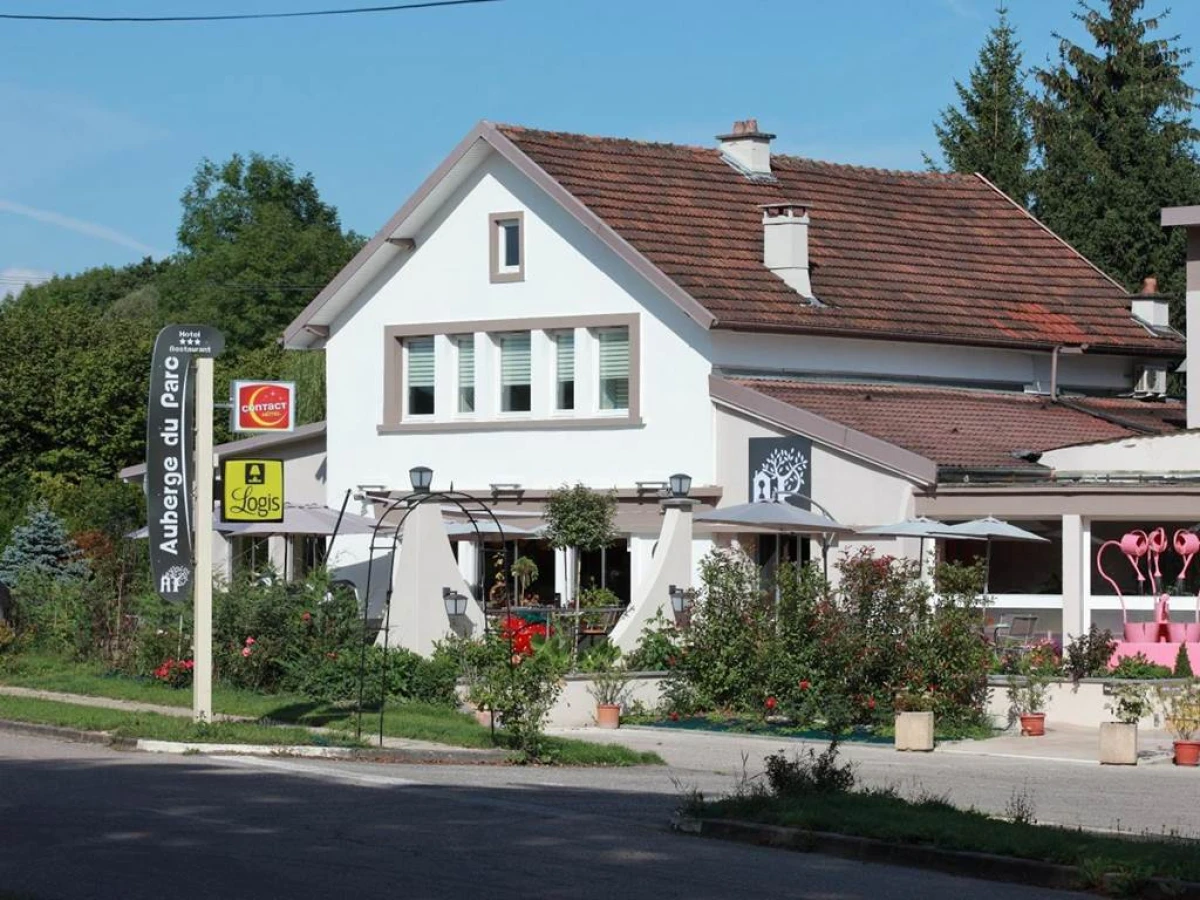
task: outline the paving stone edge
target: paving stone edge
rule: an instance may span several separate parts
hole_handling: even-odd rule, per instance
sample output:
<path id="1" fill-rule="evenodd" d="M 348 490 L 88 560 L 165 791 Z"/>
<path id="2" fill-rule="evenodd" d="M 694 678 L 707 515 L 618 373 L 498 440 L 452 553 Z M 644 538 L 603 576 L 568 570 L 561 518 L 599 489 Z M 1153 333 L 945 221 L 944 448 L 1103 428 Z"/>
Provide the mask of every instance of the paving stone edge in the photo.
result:
<path id="1" fill-rule="evenodd" d="M 953 875 L 1060 890 L 1085 890 L 1081 873 L 1077 867 L 978 852 L 958 851 L 884 841 L 877 839 L 735 820 L 699 818 L 677 815 L 671 821 L 671 828 L 680 833 L 806 852 L 812 852 L 857 860 L 934 870 Z M 1125 895 L 1152 899 L 1200 900 L 1200 883 L 1151 877 L 1138 892 Z"/>

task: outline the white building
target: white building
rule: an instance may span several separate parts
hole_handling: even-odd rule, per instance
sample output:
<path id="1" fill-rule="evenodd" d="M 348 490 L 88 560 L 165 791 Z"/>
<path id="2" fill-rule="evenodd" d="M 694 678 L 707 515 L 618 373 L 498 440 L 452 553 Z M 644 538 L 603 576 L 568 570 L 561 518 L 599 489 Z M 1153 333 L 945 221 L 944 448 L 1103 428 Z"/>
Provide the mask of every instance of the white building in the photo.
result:
<path id="1" fill-rule="evenodd" d="M 1164 438 L 1155 473 L 1142 472 L 1124 445 L 1186 426 L 1184 407 L 1165 398 L 1165 375 L 1184 358 L 1184 340 L 1167 326 L 1165 299 L 1148 292 L 1133 297 L 981 177 L 872 170 L 771 154 L 771 139 L 750 120 L 704 149 L 478 124 L 286 331 L 286 346 L 327 353 L 326 502 L 406 490 L 411 466 L 432 466 L 437 487 L 452 484 L 500 509 L 537 513 L 549 490 L 573 482 L 618 492 L 621 544 L 585 564 L 585 575 L 626 595 L 648 569 L 661 520 L 656 486 L 676 471 L 690 474 L 701 507 L 739 503 L 777 489 L 808 495 L 846 525 L 867 527 L 925 513 L 951 522 L 995 513 L 1043 534 L 1050 545 L 996 545 L 992 586 L 1001 612 L 1035 610 L 1040 630 L 1078 632 L 1092 619 L 1110 624 L 1116 604 L 1092 574 L 1092 547 L 1130 525 L 1200 522 L 1192 434 Z M 529 544 L 543 572 L 535 591 L 566 600 L 565 557 Z M 741 534 L 741 542 L 768 564 L 775 544 Z M 697 531 L 693 556 L 730 537 Z M 916 541 L 875 542 L 883 550 L 914 555 Z M 790 472 L 765 472 L 776 452 L 791 455 Z M 806 540 L 789 552 L 809 556 Z"/>

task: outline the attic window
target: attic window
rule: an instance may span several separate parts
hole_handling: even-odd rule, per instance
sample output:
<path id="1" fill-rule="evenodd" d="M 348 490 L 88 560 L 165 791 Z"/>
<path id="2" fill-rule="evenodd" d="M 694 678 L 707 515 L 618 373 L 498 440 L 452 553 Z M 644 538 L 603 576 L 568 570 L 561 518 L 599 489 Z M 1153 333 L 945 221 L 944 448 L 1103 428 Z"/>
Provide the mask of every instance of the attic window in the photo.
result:
<path id="1" fill-rule="evenodd" d="M 490 214 L 489 219 L 489 240 L 490 282 L 495 283 L 517 282 L 524 280 L 524 233 L 522 212 Z"/>

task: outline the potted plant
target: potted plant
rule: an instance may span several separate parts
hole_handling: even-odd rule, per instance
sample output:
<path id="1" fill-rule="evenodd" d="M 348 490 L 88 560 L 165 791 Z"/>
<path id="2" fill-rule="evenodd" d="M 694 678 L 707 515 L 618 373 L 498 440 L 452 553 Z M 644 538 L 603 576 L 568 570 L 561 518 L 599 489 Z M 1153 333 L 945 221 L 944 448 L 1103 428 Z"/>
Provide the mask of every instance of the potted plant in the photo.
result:
<path id="1" fill-rule="evenodd" d="M 1136 765 L 1138 749 L 1137 724 L 1150 710 L 1149 686 L 1140 682 L 1124 682 L 1113 687 L 1110 700 L 1105 707 L 1114 714 L 1116 721 L 1099 723 L 1099 760 L 1101 764 Z"/>
<path id="2" fill-rule="evenodd" d="M 1162 686 L 1157 689 L 1157 698 L 1165 717 L 1166 723 L 1174 739 L 1174 764 L 1184 766 L 1200 766 L 1200 740 L 1195 740 L 1200 728 L 1200 682 L 1192 680 L 1180 685 Z"/>
<path id="3" fill-rule="evenodd" d="M 1009 675 L 1007 693 L 1013 711 L 1020 721 L 1022 736 L 1043 736 L 1045 732 L 1045 706 L 1047 698 L 1049 681 L 1047 676 L 1032 665 L 1026 658 L 1022 658 L 1017 665 L 1018 672 Z"/>
<path id="4" fill-rule="evenodd" d="M 539 578 L 539 570 L 535 561 L 527 557 L 522 556 L 517 558 L 513 563 L 511 571 L 515 586 L 515 598 L 518 605 L 527 604 L 527 592 L 532 585 Z"/>
<path id="5" fill-rule="evenodd" d="M 934 749 L 934 733 L 935 725 L 933 707 L 933 693 L 927 689 L 922 690 L 906 688 L 896 694 L 894 700 L 894 708 L 895 746 L 898 751 L 917 751 L 928 752 Z"/>
<path id="6" fill-rule="evenodd" d="M 584 668 L 591 672 L 591 684 L 588 690 L 597 702 L 595 717 L 598 727 L 609 729 L 619 728 L 621 707 L 627 692 L 627 676 L 619 661 L 620 649 L 610 643 L 605 643 L 597 647 L 586 655 Z"/>

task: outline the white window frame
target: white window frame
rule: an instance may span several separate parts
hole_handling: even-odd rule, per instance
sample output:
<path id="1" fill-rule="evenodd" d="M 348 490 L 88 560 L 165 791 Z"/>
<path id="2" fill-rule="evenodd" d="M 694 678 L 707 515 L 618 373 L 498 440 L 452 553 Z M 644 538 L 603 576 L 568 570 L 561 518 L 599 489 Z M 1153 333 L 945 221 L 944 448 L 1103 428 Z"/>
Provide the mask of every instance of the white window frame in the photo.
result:
<path id="1" fill-rule="evenodd" d="M 590 332 L 593 348 L 592 383 L 594 387 L 593 414 L 599 417 L 624 417 L 630 415 L 630 408 L 633 403 L 632 393 L 636 385 L 634 374 L 635 361 L 633 355 L 635 351 L 632 330 L 629 326 L 620 326 L 591 328 Z M 601 381 L 601 335 L 605 333 L 622 332 L 626 334 L 627 362 L 626 374 L 627 388 L 626 404 L 624 408 L 605 409 L 602 405 L 603 390 Z"/>
<path id="2" fill-rule="evenodd" d="M 490 214 L 488 218 L 489 228 L 489 254 L 490 282 L 495 283 L 508 283 L 524 281 L 526 253 L 525 240 L 524 213 L 520 211 Z M 510 228 L 516 228 L 518 261 L 515 266 L 506 263 L 507 237 Z"/>
<path id="3" fill-rule="evenodd" d="M 402 362 L 404 375 L 403 380 L 403 413 L 405 418 L 420 421 L 432 421 L 436 416 L 438 407 L 437 400 L 437 338 L 434 334 L 427 336 L 413 336 L 405 339 L 402 344 L 403 354 Z M 434 378 L 432 387 L 433 393 L 433 413 L 415 413 L 411 411 L 410 401 L 412 388 L 410 362 L 411 346 L 414 341 L 429 341 L 432 351 Z"/>
<path id="4" fill-rule="evenodd" d="M 534 334 L 533 330 L 517 329 L 497 332 L 492 335 L 495 350 L 493 371 L 496 388 L 494 392 L 496 416 L 499 419 L 528 419 L 533 417 L 534 404 L 533 402 L 535 375 L 533 364 L 533 352 Z M 505 386 L 503 377 L 504 355 L 504 336 L 527 334 L 529 341 L 529 410 L 504 410 L 504 392 Z"/>
<path id="5" fill-rule="evenodd" d="M 454 361 L 453 365 L 454 381 L 454 417 L 472 419 L 479 417 L 481 397 L 479 356 L 475 333 L 452 335 Z M 462 410 L 462 391 L 464 387 L 462 383 L 461 356 L 463 345 L 470 343 L 472 351 L 472 381 L 470 386 L 473 392 L 473 411 Z"/>

